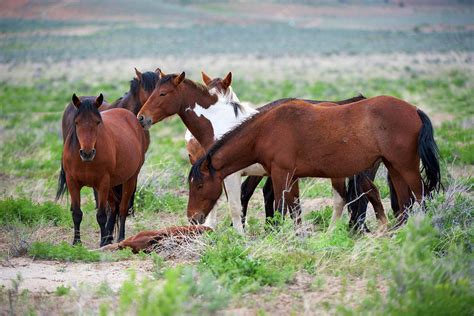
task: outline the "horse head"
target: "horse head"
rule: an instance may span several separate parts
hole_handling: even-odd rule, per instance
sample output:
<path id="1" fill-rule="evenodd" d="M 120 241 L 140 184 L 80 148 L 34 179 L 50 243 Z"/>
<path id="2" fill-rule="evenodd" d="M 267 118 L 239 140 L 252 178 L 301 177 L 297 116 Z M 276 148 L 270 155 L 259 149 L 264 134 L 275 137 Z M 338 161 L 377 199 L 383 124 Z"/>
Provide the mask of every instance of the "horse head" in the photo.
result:
<path id="1" fill-rule="evenodd" d="M 193 166 L 188 177 L 189 189 L 189 196 L 187 210 L 187 217 L 191 224 L 203 224 L 206 218 L 218 200 L 222 192 L 222 179 L 217 175 L 216 175 L 212 166 L 210 156 L 204 156 L 197 161 Z"/>
<path id="2" fill-rule="evenodd" d="M 178 113 L 180 111 L 184 96 L 184 93 L 180 93 L 180 85 L 185 78 L 185 71 L 178 75 L 178 74 L 165 75 L 160 72 L 163 75 L 157 83 L 155 88 L 137 115 L 138 120 L 143 127 L 147 129 L 151 127 L 151 125 L 157 123 L 165 118 Z"/>
<path id="3" fill-rule="evenodd" d="M 77 111 L 74 117 L 74 132 L 80 145 L 79 154 L 83 162 L 92 161 L 96 154 L 95 146 L 97 141 L 98 131 L 102 123 L 102 119 L 98 109 L 101 105 L 103 101 L 103 96 L 101 93 L 95 100 L 89 99 L 80 99 L 73 93 L 72 101 L 77 110 Z"/>

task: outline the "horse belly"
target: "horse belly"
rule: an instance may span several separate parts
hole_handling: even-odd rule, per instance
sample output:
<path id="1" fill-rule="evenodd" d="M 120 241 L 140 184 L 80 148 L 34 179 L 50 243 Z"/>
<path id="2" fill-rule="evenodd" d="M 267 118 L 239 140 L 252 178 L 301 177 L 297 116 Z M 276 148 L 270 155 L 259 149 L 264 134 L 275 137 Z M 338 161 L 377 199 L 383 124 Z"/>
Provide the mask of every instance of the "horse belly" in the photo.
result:
<path id="1" fill-rule="evenodd" d="M 262 165 L 258 163 L 257 163 L 243 169 L 242 170 L 242 175 L 245 176 L 263 176 L 268 175 L 268 174 Z"/>

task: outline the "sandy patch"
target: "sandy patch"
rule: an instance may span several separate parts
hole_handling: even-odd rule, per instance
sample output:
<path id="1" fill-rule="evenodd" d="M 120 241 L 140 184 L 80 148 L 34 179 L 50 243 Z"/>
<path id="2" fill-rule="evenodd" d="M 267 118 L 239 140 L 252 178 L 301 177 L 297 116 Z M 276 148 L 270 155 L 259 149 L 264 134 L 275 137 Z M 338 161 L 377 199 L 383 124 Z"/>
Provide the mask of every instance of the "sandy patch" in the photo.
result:
<path id="1" fill-rule="evenodd" d="M 151 276 L 152 266 L 151 260 L 141 261 L 128 261 L 112 262 L 90 263 L 73 263 L 35 260 L 28 258 L 15 258 L 2 262 L 0 268 L 0 285 L 10 288 L 12 284 L 11 280 L 16 278 L 19 273 L 23 280 L 20 285 L 20 290 L 27 289 L 32 292 L 54 292 L 58 286 L 69 286 L 73 288 L 77 288 L 82 284 L 97 286 L 105 282 L 114 290 L 118 290 L 124 281 L 129 278 L 128 270 L 132 269 L 136 271 L 138 277 Z"/>

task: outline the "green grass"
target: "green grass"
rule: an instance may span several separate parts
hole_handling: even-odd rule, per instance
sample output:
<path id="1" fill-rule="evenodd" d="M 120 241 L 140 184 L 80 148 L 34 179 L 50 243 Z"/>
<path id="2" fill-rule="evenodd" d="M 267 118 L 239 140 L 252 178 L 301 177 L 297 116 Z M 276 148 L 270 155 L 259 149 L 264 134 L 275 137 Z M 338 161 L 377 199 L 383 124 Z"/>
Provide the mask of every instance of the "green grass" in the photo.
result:
<path id="1" fill-rule="evenodd" d="M 17 223 L 21 223 L 29 226 L 41 223 L 48 222 L 52 223 L 54 225 L 61 225 L 68 226 L 71 222 L 70 212 L 66 210 L 61 206 L 53 202 L 35 203 L 27 198 L 8 198 L 0 201 L 0 225 L 7 225 Z"/>
<path id="2" fill-rule="evenodd" d="M 294 271 L 292 267 L 278 266 L 271 260 L 257 256 L 251 254 L 244 237 L 240 236 L 232 229 L 228 229 L 224 231 L 216 233 L 210 235 L 210 245 L 201 257 L 200 265 L 203 270 L 210 271 L 213 275 L 221 280 L 225 286 L 229 288 L 234 292 L 252 292 L 258 290 L 261 286 L 268 285 L 281 285 L 292 279 Z"/>
<path id="3" fill-rule="evenodd" d="M 47 242 L 33 242 L 28 250 L 28 255 L 33 258 L 40 259 L 73 262 L 90 262 L 113 261 L 129 259 L 134 256 L 129 248 L 112 253 L 94 251 L 90 250 L 81 245 L 77 245 L 73 246 L 65 242 L 62 242 L 58 244 L 54 244 Z"/>
<path id="4" fill-rule="evenodd" d="M 138 282 L 134 272 L 131 273 L 129 280 L 125 281 L 119 292 L 118 311 L 119 315 L 135 314 L 142 315 L 174 315 L 181 314 L 185 315 L 194 314 L 212 314 L 221 308 L 227 305 L 230 297 L 227 291 L 209 274 L 198 274 L 194 269 L 187 267 L 168 268 L 163 274 L 162 278 L 155 280 L 145 278 L 142 282 Z"/>

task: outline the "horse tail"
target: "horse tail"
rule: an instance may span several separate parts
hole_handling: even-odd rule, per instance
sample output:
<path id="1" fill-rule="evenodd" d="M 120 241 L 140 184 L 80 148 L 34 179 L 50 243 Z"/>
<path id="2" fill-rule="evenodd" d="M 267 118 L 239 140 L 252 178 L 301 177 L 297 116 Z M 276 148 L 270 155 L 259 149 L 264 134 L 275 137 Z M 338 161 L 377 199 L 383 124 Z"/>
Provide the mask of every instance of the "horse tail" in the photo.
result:
<path id="1" fill-rule="evenodd" d="M 346 195 L 347 199 L 346 203 L 349 203 L 348 208 L 350 216 L 350 226 L 356 230 L 365 229 L 365 224 L 366 214 L 368 203 L 368 198 L 364 195 L 360 196 L 364 192 L 361 185 L 364 178 L 368 176 L 364 171 L 358 174 L 348 178 L 347 193 Z"/>
<path id="2" fill-rule="evenodd" d="M 418 155 L 420 156 L 422 163 L 422 171 L 425 175 L 424 179 L 424 183 L 427 188 L 427 193 L 434 191 L 438 192 L 442 186 L 441 183 L 441 177 L 439 159 L 439 150 L 434 138 L 434 133 L 431 121 L 427 115 L 419 109 L 416 110 L 421 120 L 422 124 L 418 139 Z"/>
<path id="3" fill-rule="evenodd" d="M 66 174 L 63 165 L 62 161 L 61 164 L 61 168 L 60 173 L 58 179 L 58 188 L 56 194 L 56 201 L 58 201 L 64 194 L 67 190 Z"/>

